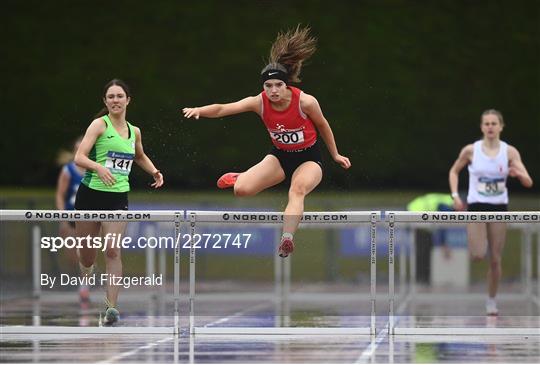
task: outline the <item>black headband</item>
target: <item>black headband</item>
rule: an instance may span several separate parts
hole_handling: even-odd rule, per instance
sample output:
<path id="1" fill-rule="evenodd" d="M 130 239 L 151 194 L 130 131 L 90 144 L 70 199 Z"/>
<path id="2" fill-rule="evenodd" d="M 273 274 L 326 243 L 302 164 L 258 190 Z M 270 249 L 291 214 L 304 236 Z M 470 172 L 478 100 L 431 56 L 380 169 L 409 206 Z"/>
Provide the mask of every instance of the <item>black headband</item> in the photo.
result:
<path id="1" fill-rule="evenodd" d="M 284 82 L 284 83 L 288 83 L 288 74 L 285 72 L 281 70 L 277 69 L 270 69 L 268 70 L 267 70 L 261 74 L 261 78 L 263 83 L 268 80 L 271 79 L 278 79 Z"/>

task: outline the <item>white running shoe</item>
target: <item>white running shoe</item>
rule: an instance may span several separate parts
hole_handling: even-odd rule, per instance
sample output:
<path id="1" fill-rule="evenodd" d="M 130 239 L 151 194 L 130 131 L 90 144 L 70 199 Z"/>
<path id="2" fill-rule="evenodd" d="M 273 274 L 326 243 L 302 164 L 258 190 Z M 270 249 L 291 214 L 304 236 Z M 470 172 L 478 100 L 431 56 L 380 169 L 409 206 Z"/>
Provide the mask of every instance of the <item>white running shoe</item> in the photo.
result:
<path id="1" fill-rule="evenodd" d="M 93 274 L 94 270 L 94 265 L 93 263 L 90 267 L 86 267 L 79 262 L 79 266 L 80 270 L 82 276 L 90 276 Z"/>
<path id="2" fill-rule="evenodd" d="M 497 307 L 496 302 L 494 299 L 490 298 L 486 300 L 486 314 L 489 316 L 496 316 L 498 315 L 498 311 Z"/>

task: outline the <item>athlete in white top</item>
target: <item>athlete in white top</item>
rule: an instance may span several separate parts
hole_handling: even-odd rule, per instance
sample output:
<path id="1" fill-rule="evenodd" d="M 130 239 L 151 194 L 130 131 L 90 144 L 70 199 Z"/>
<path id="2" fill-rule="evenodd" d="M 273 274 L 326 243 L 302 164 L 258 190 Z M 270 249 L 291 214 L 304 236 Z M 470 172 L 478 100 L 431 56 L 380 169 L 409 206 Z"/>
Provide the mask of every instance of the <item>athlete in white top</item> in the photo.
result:
<path id="1" fill-rule="evenodd" d="M 526 169 L 516 148 L 500 140 L 500 135 L 504 126 L 503 116 L 499 111 L 492 109 L 485 111 L 481 117 L 481 130 L 483 134 L 483 139 L 464 147 L 449 172 L 449 182 L 455 210 L 465 210 L 465 206 L 458 194 L 458 174 L 467 164 L 469 172 L 469 189 L 467 199 L 468 211 L 507 211 L 508 195 L 506 185 L 506 180 L 508 176 L 517 178 L 523 186 L 530 188 L 533 182 Z M 475 260 L 482 260 L 486 255 L 489 244 L 490 250 L 490 263 L 488 271 L 488 298 L 486 302 L 486 311 L 488 315 L 498 315 L 495 299 L 501 274 L 501 256 L 506 236 L 506 223 L 474 223 L 467 226 L 470 255 Z"/>
<path id="2" fill-rule="evenodd" d="M 467 198 L 467 202 L 469 207 L 474 204 L 481 203 L 496 205 L 508 205 L 508 194 L 506 186 L 506 182 L 509 171 L 508 154 L 508 144 L 502 140 L 499 143 L 498 153 L 494 156 L 486 154 L 483 150 L 484 140 L 475 141 L 473 145 L 472 162 L 468 165 L 469 179 L 469 188 Z"/>

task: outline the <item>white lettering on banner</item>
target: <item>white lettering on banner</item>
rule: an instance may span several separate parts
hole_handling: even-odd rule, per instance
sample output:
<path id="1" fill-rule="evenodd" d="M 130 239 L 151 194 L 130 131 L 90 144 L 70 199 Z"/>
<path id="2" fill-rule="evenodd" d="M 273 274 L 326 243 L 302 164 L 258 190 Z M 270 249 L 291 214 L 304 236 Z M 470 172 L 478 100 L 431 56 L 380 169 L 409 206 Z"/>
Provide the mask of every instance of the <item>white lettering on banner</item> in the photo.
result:
<path id="1" fill-rule="evenodd" d="M 253 221 L 262 222 L 283 221 L 283 215 L 271 214 L 239 214 L 233 212 L 229 213 L 224 213 L 222 216 L 223 221 Z M 306 213 L 302 215 L 301 220 L 303 222 L 313 222 L 317 221 L 332 222 L 344 222 L 348 221 L 348 214 L 312 214 Z"/>
<path id="2" fill-rule="evenodd" d="M 482 222 L 490 221 L 491 222 L 495 221 L 500 222 L 518 222 L 522 221 L 529 222 L 540 222 L 540 215 L 533 213 L 529 214 L 497 213 L 475 214 L 462 214 L 424 213 L 421 217 L 423 221 L 444 222 L 475 221 Z"/>
<path id="3" fill-rule="evenodd" d="M 39 211 L 34 214 L 31 212 L 26 212 L 24 217 L 30 220 L 52 219 L 73 220 L 75 221 L 80 220 L 97 219 L 110 220 L 114 220 L 116 219 L 120 221 L 125 220 L 151 220 L 153 214 L 149 213 L 94 213 L 72 212 L 39 212 Z"/>

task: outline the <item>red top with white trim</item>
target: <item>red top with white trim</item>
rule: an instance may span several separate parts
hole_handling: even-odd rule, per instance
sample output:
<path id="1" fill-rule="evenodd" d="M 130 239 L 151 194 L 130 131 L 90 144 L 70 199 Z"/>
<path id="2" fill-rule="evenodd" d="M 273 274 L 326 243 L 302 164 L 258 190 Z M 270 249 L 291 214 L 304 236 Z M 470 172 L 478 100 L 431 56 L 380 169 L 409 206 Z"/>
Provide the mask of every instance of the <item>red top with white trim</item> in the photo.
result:
<path id="1" fill-rule="evenodd" d="M 289 151 L 302 149 L 310 147 L 316 142 L 317 136 L 317 132 L 313 123 L 301 109 L 300 104 L 300 96 L 302 92 L 300 89 L 293 87 L 288 87 L 292 92 L 291 102 L 286 110 L 278 111 L 272 108 L 270 100 L 264 91 L 261 93 L 262 99 L 262 119 L 270 135 L 273 145 L 282 150 Z"/>

